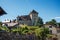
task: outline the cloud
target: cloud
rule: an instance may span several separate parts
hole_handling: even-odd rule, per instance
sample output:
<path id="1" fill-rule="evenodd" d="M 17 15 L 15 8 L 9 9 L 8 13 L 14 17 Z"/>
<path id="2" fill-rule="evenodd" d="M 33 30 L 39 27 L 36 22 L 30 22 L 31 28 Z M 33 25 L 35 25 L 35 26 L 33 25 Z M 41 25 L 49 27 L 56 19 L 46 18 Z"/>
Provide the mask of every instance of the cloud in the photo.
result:
<path id="1" fill-rule="evenodd" d="M 55 17 L 55 19 L 60 19 L 60 17 Z"/>

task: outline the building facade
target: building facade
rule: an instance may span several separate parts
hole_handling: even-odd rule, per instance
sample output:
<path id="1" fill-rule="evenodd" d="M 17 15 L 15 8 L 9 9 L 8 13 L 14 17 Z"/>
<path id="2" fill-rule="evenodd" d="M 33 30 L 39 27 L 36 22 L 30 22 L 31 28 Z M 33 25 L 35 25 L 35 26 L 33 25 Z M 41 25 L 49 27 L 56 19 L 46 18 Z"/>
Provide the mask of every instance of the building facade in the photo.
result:
<path id="1" fill-rule="evenodd" d="M 52 34 L 57 34 L 58 32 L 57 31 L 57 27 L 53 26 L 49 24 L 48 24 L 43 25 L 47 28 L 49 28 L 49 33 Z"/>

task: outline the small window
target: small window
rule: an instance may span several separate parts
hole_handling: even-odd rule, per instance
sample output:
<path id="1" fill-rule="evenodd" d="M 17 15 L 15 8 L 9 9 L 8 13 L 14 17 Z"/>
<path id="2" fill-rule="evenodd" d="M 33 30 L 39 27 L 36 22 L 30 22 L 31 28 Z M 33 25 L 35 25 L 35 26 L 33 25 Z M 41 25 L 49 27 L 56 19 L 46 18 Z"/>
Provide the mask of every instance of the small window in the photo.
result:
<path id="1" fill-rule="evenodd" d="M 51 24 L 49 27 L 50 28 L 52 28 Z"/>

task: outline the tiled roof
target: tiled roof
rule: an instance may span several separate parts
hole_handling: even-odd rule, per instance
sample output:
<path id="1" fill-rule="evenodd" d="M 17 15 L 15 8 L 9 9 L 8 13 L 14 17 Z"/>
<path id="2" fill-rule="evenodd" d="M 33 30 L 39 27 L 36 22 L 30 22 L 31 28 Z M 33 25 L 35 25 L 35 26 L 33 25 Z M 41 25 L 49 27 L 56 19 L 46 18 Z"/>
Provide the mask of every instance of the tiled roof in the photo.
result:
<path id="1" fill-rule="evenodd" d="M 23 16 L 18 16 L 17 18 L 20 20 L 31 20 L 30 16 L 29 15 L 25 15 Z"/>

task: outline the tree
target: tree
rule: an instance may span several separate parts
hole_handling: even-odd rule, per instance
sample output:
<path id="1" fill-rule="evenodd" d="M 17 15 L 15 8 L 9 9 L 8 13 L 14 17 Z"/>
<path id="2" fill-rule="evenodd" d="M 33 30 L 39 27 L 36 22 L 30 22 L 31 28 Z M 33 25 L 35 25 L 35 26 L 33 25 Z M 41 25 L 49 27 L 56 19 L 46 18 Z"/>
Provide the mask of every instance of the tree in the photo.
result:
<path id="1" fill-rule="evenodd" d="M 60 23 L 57 23 L 57 25 L 60 29 Z"/>
<path id="2" fill-rule="evenodd" d="M 57 26 L 57 23 L 55 19 L 51 19 L 53 20 L 46 22 L 46 24 L 53 25 L 53 26 Z"/>
<path id="3" fill-rule="evenodd" d="M 42 18 L 39 17 L 37 23 L 36 21 L 36 26 L 40 26 L 39 27 L 43 26 L 43 22 Z"/>

